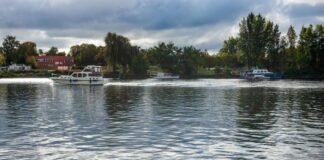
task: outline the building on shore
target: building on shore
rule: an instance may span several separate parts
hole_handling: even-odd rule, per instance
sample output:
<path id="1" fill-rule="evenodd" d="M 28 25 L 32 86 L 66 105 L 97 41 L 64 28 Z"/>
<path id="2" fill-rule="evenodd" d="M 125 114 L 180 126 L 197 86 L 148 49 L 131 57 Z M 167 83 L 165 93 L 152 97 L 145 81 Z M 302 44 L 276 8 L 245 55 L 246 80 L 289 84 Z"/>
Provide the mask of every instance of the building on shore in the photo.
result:
<path id="1" fill-rule="evenodd" d="M 45 69 L 62 70 L 69 70 L 74 64 L 74 62 L 73 57 L 67 56 L 37 56 L 36 58 L 35 56 L 36 62 L 36 68 L 41 69 Z"/>
<path id="2" fill-rule="evenodd" d="M 31 69 L 31 67 L 23 64 L 12 64 L 8 66 L 7 70 L 10 71 L 30 71 Z"/>

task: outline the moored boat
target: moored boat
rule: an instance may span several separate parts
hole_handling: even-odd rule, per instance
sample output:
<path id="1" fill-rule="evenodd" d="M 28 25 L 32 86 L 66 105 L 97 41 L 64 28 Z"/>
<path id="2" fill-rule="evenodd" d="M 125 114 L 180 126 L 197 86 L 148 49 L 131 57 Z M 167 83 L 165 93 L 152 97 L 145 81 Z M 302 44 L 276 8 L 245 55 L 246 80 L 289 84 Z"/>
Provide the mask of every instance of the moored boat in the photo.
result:
<path id="1" fill-rule="evenodd" d="M 243 78 L 245 79 L 253 81 L 264 80 L 277 80 L 282 78 L 282 74 L 278 73 L 271 72 L 266 69 L 253 69 L 249 70 L 245 72 L 244 71 Z"/>
<path id="2" fill-rule="evenodd" d="M 62 84 L 81 85 L 103 85 L 104 83 L 104 79 L 102 74 L 102 70 L 101 66 L 89 65 L 90 66 L 86 66 L 81 72 L 74 72 L 70 75 L 63 75 L 56 77 L 51 77 L 52 80 L 56 83 Z"/>

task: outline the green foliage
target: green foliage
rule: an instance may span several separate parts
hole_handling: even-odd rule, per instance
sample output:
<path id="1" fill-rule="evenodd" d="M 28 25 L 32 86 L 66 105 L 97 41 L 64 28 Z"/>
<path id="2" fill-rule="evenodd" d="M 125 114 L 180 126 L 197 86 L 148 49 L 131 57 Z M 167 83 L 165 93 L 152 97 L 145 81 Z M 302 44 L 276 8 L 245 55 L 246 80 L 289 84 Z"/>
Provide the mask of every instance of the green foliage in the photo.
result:
<path id="1" fill-rule="evenodd" d="M 134 48 L 136 47 L 132 47 L 128 39 L 128 38 L 122 36 L 115 33 L 113 33 L 109 32 L 106 37 L 105 39 L 106 47 L 106 56 L 105 56 L 108 62 L 110 62 L 113 68 L 113 71 L 116 72 L 118 63 L 119 64 L 122 65 L 123 70 L 123 74 L 127 72 L 127 64 L 128 66 L 131 62 L 131 59 L 134 53 L 135 52 L 139 52 Z"/>
<path id="2" fill-rule="evenodd" d="M 106 51 L 106 47 L 100 46 L 98 47 L 97 48 L 97 53 L 95 57 L 95 62 L 96 60 L 97 64 L 102 65 L 107 65 L 107 63 L 105 57 Z"/>
<path id="3" fill-rule="evenodd" d="M 280 33 L 277 25 L 274 26 L 273 22 L 267 20 L 259 14 L 257 15 L 250 13 L 247 18 L 243 18 L 240 24 L 239 41 L 240 50 L 242 50 L 243 55 L 243 59 L 245 63 L 248 67 L 257 66 L 261 67 L 265 67 L 264 61 L 266 54 L 266 50 L 269 54 L 273 54 L 273 50 L 276 49 L 276 43 L 278 43 L 278 34 L 280 38 Z"/>
<path id="4" fill-rule="evenodd" d="M 37 56 L 38 54 L 37 55 L 37 50 L 36 43 L 32 42 L 25 42 L 21 44 L 18 48 L 16 58 L 16 63 L 21 64 L 25 64 L 26 62 L 27 57 L 30 56 Z"/>
<path id="5" fill-rule="evenodd" d="M 130 69 L 133 74 L 147 74 L 147 72 L 149 68 L 149 64 L 147 58 L 146 60 L 143 53 L 141 53 L 136 55 L 132 58 L 132 62 L 130 66 Z"/>
<path id="6" fill-rule="evenodd" d="M 297 59 L 298 57 L 297 62 L 299 65 L 299 69 L 301 72 L 316 73 L 322 72 L 323 74 L 324 68 L 323 70 L 324 64 L 323 66 L 324 60 L 323 55 L 324 51 L 323 46 L 324 48 L 324 36 L 323 25 L 318 25 L 314 28 L 311 24 L 308 28 L 303 26 L 300 33 L 299 38 L 297 50 L 298 54 Z"/>
<path id="7" fill-rule="evenodd" d="M 239 39 L 234 37 L 229 37 L 229 39 L 224 41 L 223 47 L 220 50 L 221 53 L 227 53 L 232 55 L 237 53 L 237 52 L 239 48 L 238 43 L 239 43 Z"/>
<path id="8" fill-rule="evenodd" d="M 34 56 L 31 56 L 27 57 L 25 61 L 27 62 L 24 62 L 28 65 L 32 66 L 32 68 L 35 68 L 36 66 L 36 60 Z"/>
<path id="9" fill-rule="evenodd" d="M 182 50 L 180 57 L 180 73 L 186 76 L 191 76 L 197 74 L 198 69 L 199 65 L 199 59 L 201 51 L 200 50 L 193 47 L 194 46 L 190 46 L 188 47 L 184 47 Z"/>
<path id="10" fill-rule="evenodd" d="M 296 33 L 293 26 L 291 25 L 288 30 L 287 34 L 288 40 L 288 44 L 290 49 L 295 48 L 297 37 Z"/>
<path id="11" fill-rule="evenodd" d="M 3 53 L 0 53 L 0 66 L 5 65 L 5 59 L 6 61 L 4 54 Z M 0 51 L 1 52 L 1 49 Z"/>
<path id="12" fill-rule="evenodd" d="M 57 56 L 58 50 L 58 48 L 53 46 L 45 53 L 45 55 L 50 56 Z"/>
<path id="13" fill-rule="evenodd" d="M 147 53 L 147 57 L 151 65 L 158 65 L 163 71 L 164 72 L 178 73 L 177 66 L 178 68 L 178 60 L 181 49 L 180 49 L 174 45 L 175 44 L 171 42 L 167 43 L 162 42 L 158 44 L 158 45 L 148 49 Z"/>
<path id="14" fill-rule="evenodd" d="M 82 66 L 91 65 L 95 65 L 96 63 L 95 59 L 97 52 L 97 47 L 95 45 L 91 44 L 81 44 L 80 49 L 80 65 Z"/>
<path id="15" fill-rule="evenodd" d="M 296 47 L 297 36 L 293 26 L 289 27 L 286 37 L 280 35 L 279 26 L 270 21 L 267 21 L 263 16 L 250 13 L 247 18 L 243 18 L 240 24 L 240 31 L 237 38 L 231 37 L 227 40 L 224 41 L 224 44 L 216 58 L 215 62 L 216 66 L 233 68 L 245 66 L 249 67 L 264 67 L 274 71 L 278 71 L 290 73 L 324 73 L 324 32 L 323 25 L 316 25 L 316 28 L 311 25 L 307 27 L 302 27 L 299 37 L 299 41 Z"/>
<path id="16" fill-rule="evenodd" d="M 8 65 L 12 63 L 16 63 L 17 61 L 17 52 L 18 48 L 20 45 L 19 41 L 16 40 L 16 37 L 8 35 L 4 40 L 2 44 L 3 45 L 3 49 L 2 49 L 5 55 L 6 59 L 6 64 Z"/>

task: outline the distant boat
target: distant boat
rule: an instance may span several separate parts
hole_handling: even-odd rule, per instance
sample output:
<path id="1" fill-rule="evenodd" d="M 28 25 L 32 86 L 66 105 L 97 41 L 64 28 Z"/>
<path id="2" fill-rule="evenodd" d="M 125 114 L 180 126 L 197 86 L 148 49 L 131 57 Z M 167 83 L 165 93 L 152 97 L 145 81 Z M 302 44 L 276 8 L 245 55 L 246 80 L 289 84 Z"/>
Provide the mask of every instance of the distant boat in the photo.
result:
<path id="1" fill-rule="evenodd" d="M 70 75 L 63 75 L 56 77 L 51 77 L 52 80 L 56 83 L 62 84 L 81 85 L 103 85 L 104 83 L 104 79 L 103 79 L 101 66 L 100 66 L 88 65 L 90 66 L 86 66 L 81 72 L 74 72 Z"/>
<path id="2" fill-rule="evenodd" d="M 159 73 L 154 77 L 152 78 L 157 79 L 164 80 L 173 79 L 179 79 L 179 75 L 177 75 L 170 73 Z"/>
<path id="3" fill-rule="evenodd" d="M 245 72 L 244 71 L 243 78 L 245 79 L 253 81 L 264 80 L 277 80 L 282 78 L 282 74 L 278 73 L 271 72 L 266 69 L 253 69 L 249 70 Z"/>

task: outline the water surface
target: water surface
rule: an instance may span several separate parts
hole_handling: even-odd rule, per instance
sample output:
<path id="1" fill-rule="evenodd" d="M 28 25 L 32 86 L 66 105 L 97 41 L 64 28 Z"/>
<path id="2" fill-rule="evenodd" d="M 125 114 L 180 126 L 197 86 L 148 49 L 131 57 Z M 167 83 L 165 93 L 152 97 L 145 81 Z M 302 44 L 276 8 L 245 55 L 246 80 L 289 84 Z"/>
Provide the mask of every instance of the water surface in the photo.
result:
<path id="1" fill-rule="evenodd" d="M 268 81 L 251 83 L 240 80 L 210 80 L 206 79 L 196 80 L 159 81 L 153 80 L 120 81 L 108 80 L 104 86 L 75 86 L 57 85 L 48 79 L 0 79 L 0 159 L 148 159 L 320 159 L 324 157 L 324 82 L 316 81 Z"/>

